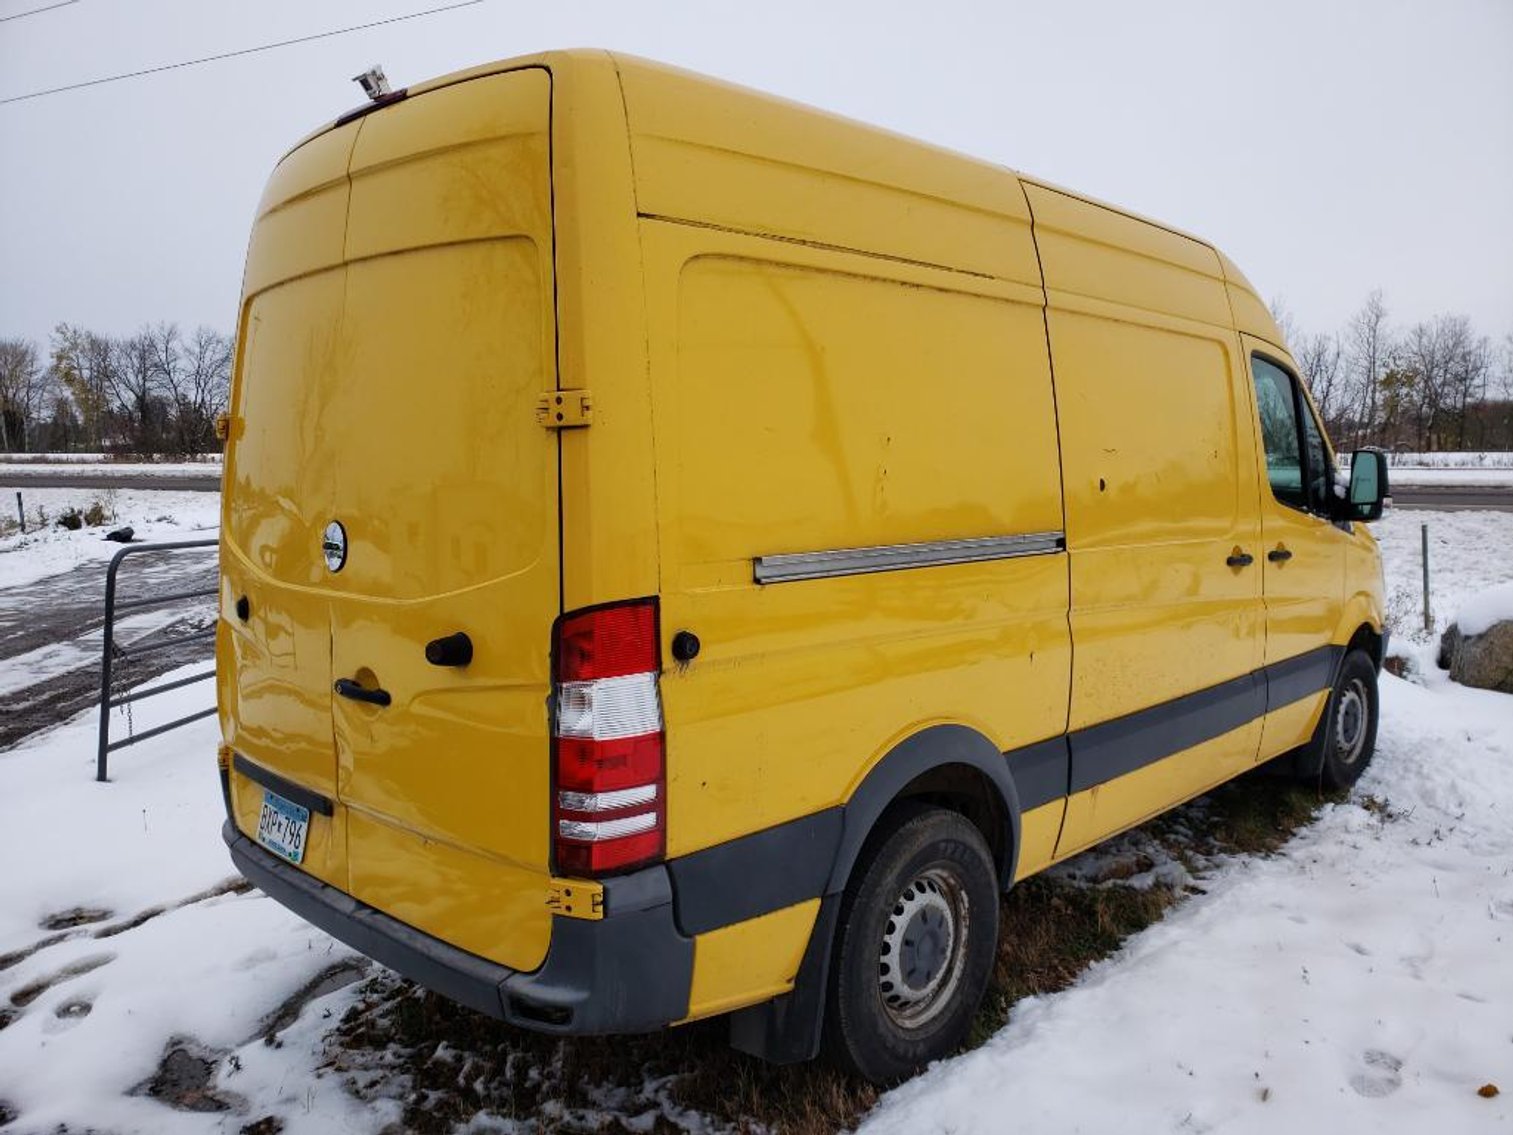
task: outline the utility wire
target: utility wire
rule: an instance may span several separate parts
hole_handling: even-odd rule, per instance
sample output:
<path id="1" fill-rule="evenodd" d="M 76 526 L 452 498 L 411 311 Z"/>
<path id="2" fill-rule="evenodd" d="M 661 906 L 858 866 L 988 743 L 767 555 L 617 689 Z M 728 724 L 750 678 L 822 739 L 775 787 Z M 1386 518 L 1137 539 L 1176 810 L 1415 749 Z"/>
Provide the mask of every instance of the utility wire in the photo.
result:
<path id="1" fill-rule="evenodd" d="M 479 4 L 484 0 L 462 0 L 460 2 L 362 24 L 217 54 L 89 80 L 0 99 L 0 105 L 34 99 L 56 94 L 228 59 L 337 36 L 428 16 Z"/>
<path id="2" fill-rule="evenodd" d="M 79 0 L 61 0 L 59 2 L 6 16 L 0 17 L 0 23 L 35 15 L 73 4 Z"/>

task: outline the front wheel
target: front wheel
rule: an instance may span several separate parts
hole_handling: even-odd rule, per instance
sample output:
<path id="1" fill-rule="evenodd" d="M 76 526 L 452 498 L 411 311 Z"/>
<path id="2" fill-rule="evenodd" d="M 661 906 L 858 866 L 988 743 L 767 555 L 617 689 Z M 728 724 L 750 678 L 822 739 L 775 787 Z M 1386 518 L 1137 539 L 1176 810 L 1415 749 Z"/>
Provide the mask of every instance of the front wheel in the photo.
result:
<path id="1" fill-rule="evenodd" d="M 1363 772 L 1374 754 L 1379 708 L 1376 666 L 1368 654 L 1360 650 L 1352 650 L 1346 654 L 1319 725 L 1310 741 L 1298 754 L 1295 768 L 1300 779 L 1330 790 L 1343 790 L 1353 785 Z"/>
<path id="2" fill-rule="evenodd" d="M 887 836 L 872 845 L 857 866 L 843 898 L 832 967 L 825 1028 L 826 1048 L 837 1065 L 878 1085 L 889 1084 L 954 1051 L 966 1037 L 990 976 L 997 950 L 998 886 L 992 857 L 980 831 L 961 815 L 939 808 L 910 809 Z"/>

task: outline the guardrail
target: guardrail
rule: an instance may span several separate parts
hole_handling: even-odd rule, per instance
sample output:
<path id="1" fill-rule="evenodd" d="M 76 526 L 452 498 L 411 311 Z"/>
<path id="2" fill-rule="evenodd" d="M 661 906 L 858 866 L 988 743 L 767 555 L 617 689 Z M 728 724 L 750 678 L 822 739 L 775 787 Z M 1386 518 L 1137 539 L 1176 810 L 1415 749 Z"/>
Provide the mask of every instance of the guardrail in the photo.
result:
<path id="1" fill-rule="evenodd" d="M 107 781 L 107 760 L 110 752 L 141 742 L 215 713 L 215 706 L 112 742 L 110 738 L 110 713 L 112 709 L 213 678 L 215 674 L 214 665 L 209 671 L 112 698 L 111 691 L 113 662 L 117 653 L 128 659 L 191 642 L 212 640 L 216 630 L 212 627 L 133 647 L 130 652 L 116 646 L 114 639 L 114 622 L 117 612 L 150 607 L 218 594 L 218 587 L 169 593 L 116 602 L 117 572 L 126 558 L 134 555 L 171 552 L 217 546 L 217 538 L 125 546 L 114 555 L 107 570 L 101 671 L 101 691 L 96 780 Z"/>

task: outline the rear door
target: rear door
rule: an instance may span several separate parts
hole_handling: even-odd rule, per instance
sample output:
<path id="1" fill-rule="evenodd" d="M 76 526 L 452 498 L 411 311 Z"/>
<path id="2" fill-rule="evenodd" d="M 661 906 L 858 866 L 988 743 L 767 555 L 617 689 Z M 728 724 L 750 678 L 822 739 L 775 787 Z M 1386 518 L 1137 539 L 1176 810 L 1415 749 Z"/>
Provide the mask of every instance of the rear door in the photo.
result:
<path id="1" fill-rule="evenodd" d="M 549 148 L 550 81 L 545 70 L 531 69 L 480 78 L 407 99 L 364 117 L 351 154 L 343 265 L 332 272 L 325 306 L 253 301 L 281 316 L 258 332 L 280 344 L 257 358 L 300 358 L 320 342 L 323 361 L 268 411 L 298 451 L 301 544 L 320 564 L 304 595 L 325 611 L 324 728 L 306 723 L 328 748 L 347 844 L 345 890 L 403 921 L 513 968 L 532 969 L 544 955 L 551 926 L 544 901 L 549 849 L 548 659 L 551 623 L 560 608 L 557 441 L 535 418 L 536 399 L 555 384 Z M 427 643 L 459 632 L 469 637 L 473 659 L 463 667 L 428 663 Z M 318 553 L 330 525 L 345 549 L 329 567 Z M 237 495 L 258 501 L 256 486 L 237 486 Z"/>

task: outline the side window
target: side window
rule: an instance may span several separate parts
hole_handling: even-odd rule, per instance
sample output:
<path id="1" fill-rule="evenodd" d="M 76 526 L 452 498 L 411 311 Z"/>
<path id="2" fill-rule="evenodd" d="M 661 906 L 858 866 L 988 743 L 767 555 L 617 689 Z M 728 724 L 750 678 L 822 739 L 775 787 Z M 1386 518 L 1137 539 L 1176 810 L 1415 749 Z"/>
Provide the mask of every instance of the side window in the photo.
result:
<path id="1" fill-rule="evenodd" d="M 1302 409 L 1304 447 L 1304 467 L 1307 472 L 1307 507 L 1322 515 L 1329 515 L 1331 473 L 1328 449 L 1319 426 L 1308 403 L 1299 390 L 1299 403 Z"/>
<path id="2" fill-rule="evenodd" d="M 1297 413 L 1298 401 L 1293 379 L 1287 372 L 1257 355 L 1251 360 L 1269 479 L 1274 496 L 1282 503 L 1301 509 L 1308 508 L 1308 496 L 1305 491 L 1302 453 Z"/>

